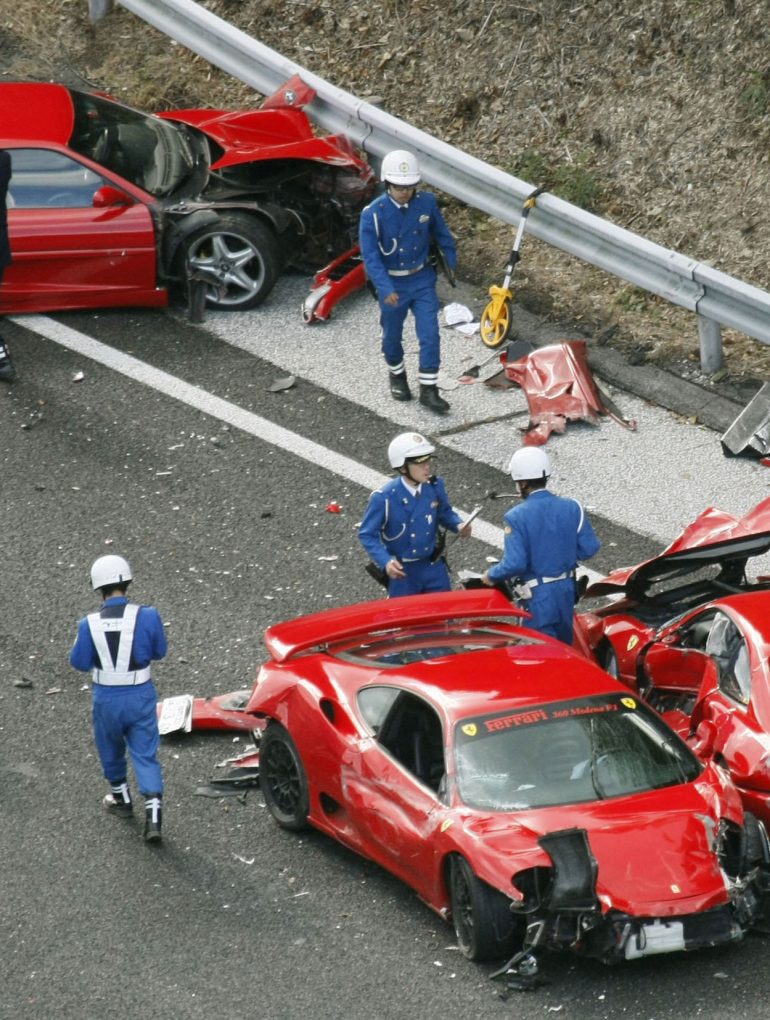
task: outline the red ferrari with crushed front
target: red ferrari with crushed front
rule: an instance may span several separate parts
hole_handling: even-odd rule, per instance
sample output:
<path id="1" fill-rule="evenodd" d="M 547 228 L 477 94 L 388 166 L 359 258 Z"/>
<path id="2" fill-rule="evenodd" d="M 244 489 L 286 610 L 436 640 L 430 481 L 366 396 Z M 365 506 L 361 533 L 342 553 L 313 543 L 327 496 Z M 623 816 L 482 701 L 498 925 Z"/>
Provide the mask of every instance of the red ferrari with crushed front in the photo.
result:
<path id="1" fill-rule="evenodd" d="M 281 270 L 290 265 L 314 270 L 351 245 L 357 234 L 358 214 L 374 192 L 374 173 L 343 134 L 317 136 L 304 109 L 316 93 L 295 76 L 257 109 L 246 111 L 195 109 L 146 114 L 101 95 L 50 83 L 0 82 L 0 146 L 11 154 L 12 172 L 8 197 L 8 224 L 13 261 L 5 273 L 0 296 L 0 313 L 167 304 L 170 286 L 200 282 L 210 307 L 239 310 L 255 307 L 268 296 Z"/>
<path id="2" fill-rule="evenodd" d="M 473 960 L 511 958 L 510 972 L 525 958 L 530 972 L 541 949 L 569 949 L 607 962 L 727 943 L 764 924 L 770 851 L 764 825 L 742 809 L 740 798 L 724 769 L 700 762 L 683 741 L 629 690 L 567 646 L 518 626 L 520 613 L 499 591 L 483 590 L 384 600 L 332 610 L 271 626 L 264 635 L 270 658 L 261 668 L 245 711 L 268 723 L 261 738 L 260 781 L 267 806 L 278 824 L 293 831 L 312 825 L 397 875 L 440 915 L 452 919 L 462 952 Z"/>

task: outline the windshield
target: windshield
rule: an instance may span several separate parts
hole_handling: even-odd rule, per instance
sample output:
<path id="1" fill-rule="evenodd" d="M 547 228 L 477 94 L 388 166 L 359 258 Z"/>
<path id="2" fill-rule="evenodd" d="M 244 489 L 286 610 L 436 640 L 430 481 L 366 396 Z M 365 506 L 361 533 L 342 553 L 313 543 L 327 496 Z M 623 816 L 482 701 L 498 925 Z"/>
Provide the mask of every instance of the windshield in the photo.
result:
<path id="1" fill-rule="evenodd" d="M 455 753 L 458 788 L 462 800 L 470 806 L 498 811 L 509 811 L 607 799 L 688 782 L 699 776 L 702 766 L 681 740 L 658 717 L 631 695 L 600 696 L 530 708 L 522 712 L 497 714 L 465 720 L 455 728 Z"/>
<path id="2" fill-rule="evenodd" d="M 192 135 L 185 127 L 148 115 L 97 96 L 71 91 L 75 114 L 74 127 L 70 147 L 146 191 L 159 197 L 172 193 L 186 180 L 195 164 Z"/>

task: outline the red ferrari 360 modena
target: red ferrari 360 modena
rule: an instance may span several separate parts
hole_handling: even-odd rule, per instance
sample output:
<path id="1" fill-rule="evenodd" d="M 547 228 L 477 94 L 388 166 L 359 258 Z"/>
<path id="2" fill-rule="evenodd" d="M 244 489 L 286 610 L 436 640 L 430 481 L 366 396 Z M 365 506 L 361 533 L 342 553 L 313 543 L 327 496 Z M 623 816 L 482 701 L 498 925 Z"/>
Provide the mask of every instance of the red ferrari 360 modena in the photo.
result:
<path id="1" fill-rule="evenodd" d="M 298 831 L 309 824 L 384 867 L 410 885 L 431 908 L 453 922 L 462 953 L 473 960 L 510 959 L 509 974 L 525 959 L 530 972 L 541 949 L 567 949 L 608 962 L 731 942 L 764 921 L 770 852 L 764 825 L 743 810 L 738 793 L 723 768 L 702 761 L 637 695 L 569 647 L 516 625 L 521 614 L 500 592 L 487 589 L 369 602 L 272 625 L 264 636 L 270 659 L 262 665 L 244 712 L 261 722 L 260 781 L 266 804 L 279 826 Z"/>
<path id="2" fill-rule="evenodd" d="M 162 306 L 168 302 L 168 287 L 194 279 L 204 284 L 210 307 L 242 310 L 256 306 L 267 297 L 282 269 L 290 264 L 313 270 L 352 245 L 357 235 L 358 214 L 373 192 L 374 174 L 343 135 L 316 136 L 304 109 L 315 94 L 298 78 L 293 78 L 256 110 L 235 112 L 203 109 L 144 114 L 104 96 L 49 83 L 0 83 L 0 147 L 9 151 L 12 159 L 8 220 L 13 262 L 5 273 L 0 295 L 0 313 L 126 306 Z"/>

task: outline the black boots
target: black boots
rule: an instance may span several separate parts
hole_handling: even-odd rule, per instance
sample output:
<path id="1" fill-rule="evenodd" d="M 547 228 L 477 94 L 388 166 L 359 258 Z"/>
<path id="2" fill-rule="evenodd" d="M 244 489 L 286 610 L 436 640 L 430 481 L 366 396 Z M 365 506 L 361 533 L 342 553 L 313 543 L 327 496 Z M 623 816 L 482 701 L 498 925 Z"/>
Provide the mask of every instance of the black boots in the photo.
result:
<path id="1" fill-rule="evenodd" d="M 125 782 L 111 785 L 111 792 L 104 797 L 102 802 L 105 809 L 108 813 L 121 817 L 131 817 L 133 813 L 133 807 L 129 789 L 127 783 Z"/>
<path id="2" fill-rule="evenodd" d="M 419 402 L 424 406 L 435 413 L 442 415 L 449 413 L 450 409 L 449 403 L 440 396 L 436 385 L 427 385 L 421 384 Z"/>
<path id="3" fill-rule="evenodd" d="M 412 399 L 412 395 L 405 372 L 397 373 L 389 372 L 390 387 L 390 391 L 393 398 L 398 401 L 408 401 Z"/>
<path id="4" fill-rule="evenodd" d="M 16 372 L 7 345 L 0 339 L 0 380 L 10 382 L 15 378 Z"/>
<path id="5" fill-rule="evenodd" d="M 145 817 L 144 840 L 149 843 L 157 843 L 161 841 L 162 807 L 162 799 L 160 794 L 145 796 Z"/>

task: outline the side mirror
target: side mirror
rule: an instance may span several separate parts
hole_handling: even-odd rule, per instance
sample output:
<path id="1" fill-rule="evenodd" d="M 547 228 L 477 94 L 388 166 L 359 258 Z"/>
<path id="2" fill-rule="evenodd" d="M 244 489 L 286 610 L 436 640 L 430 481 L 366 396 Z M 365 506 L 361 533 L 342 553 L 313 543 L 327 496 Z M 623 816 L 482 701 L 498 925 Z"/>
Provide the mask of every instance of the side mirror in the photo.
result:
<path id="1" fill-rule="evenodd" d="M 104 185 L 97 190 L 94 194 L 92 202 L 93 207 L 98 208 L 103 208 L 121 206 L 129 206 L 134 204 L 134 200 L 127 194 L 119 189 L 109 185 Z"/>

